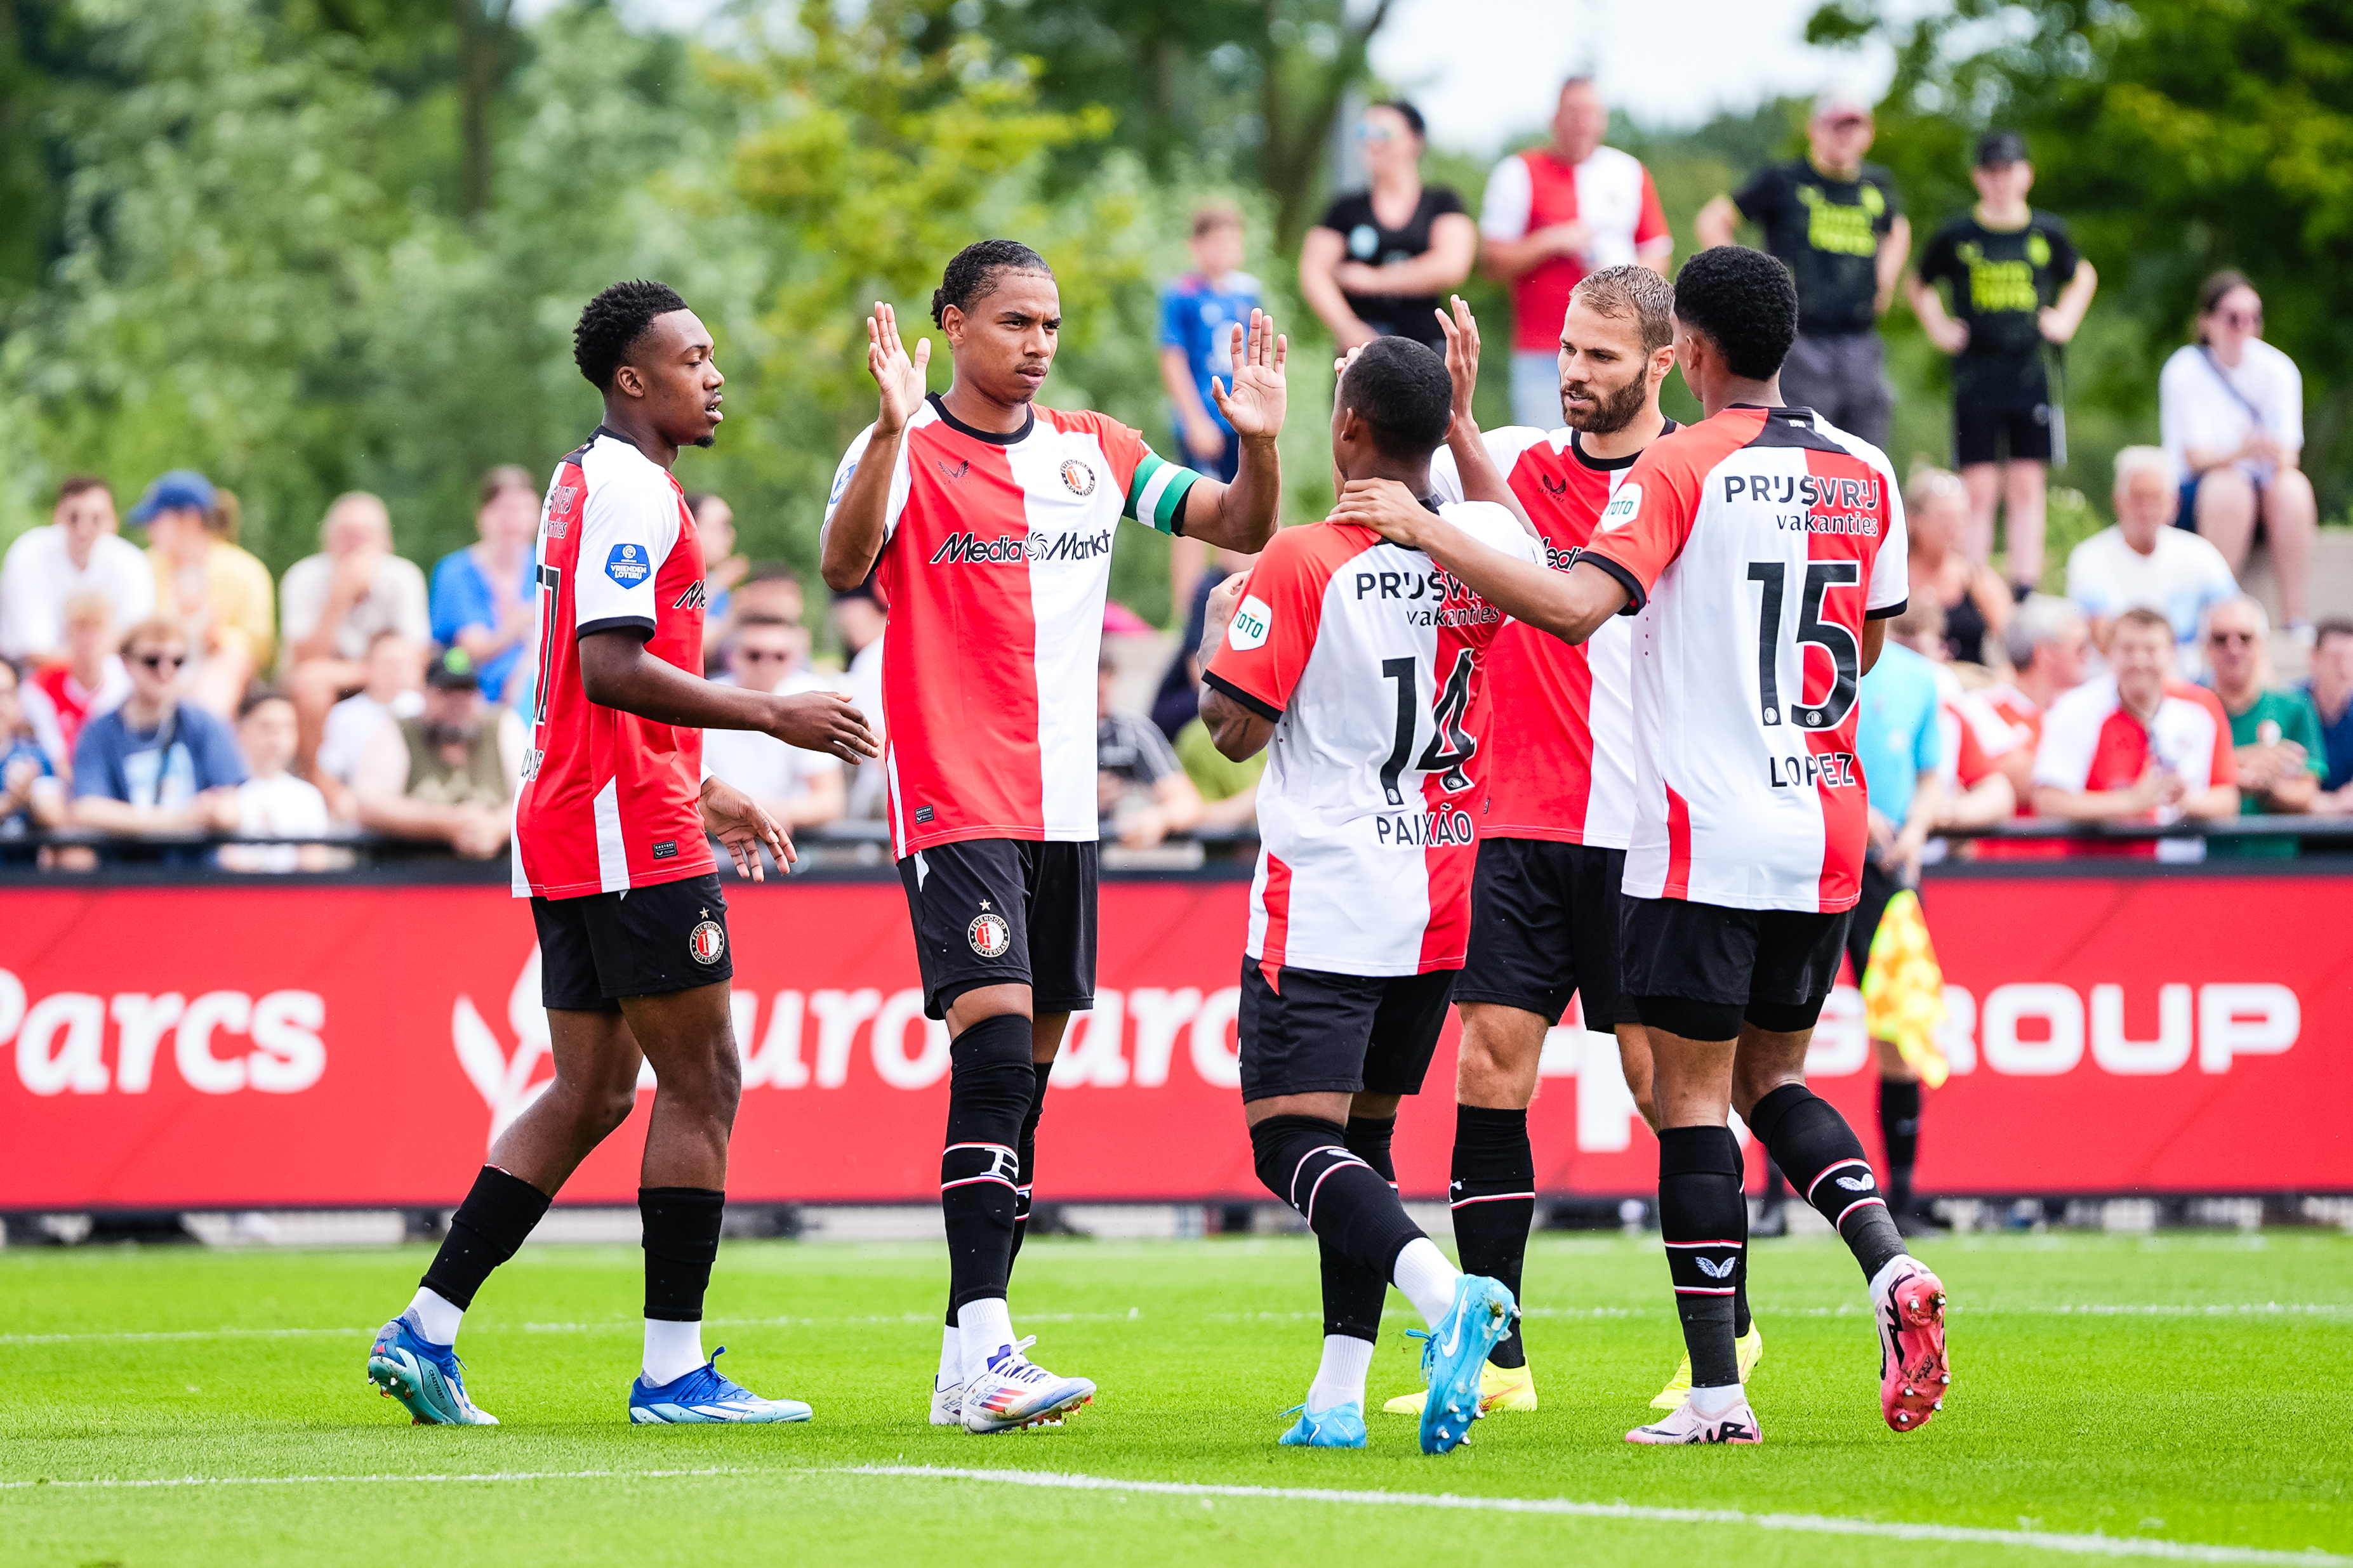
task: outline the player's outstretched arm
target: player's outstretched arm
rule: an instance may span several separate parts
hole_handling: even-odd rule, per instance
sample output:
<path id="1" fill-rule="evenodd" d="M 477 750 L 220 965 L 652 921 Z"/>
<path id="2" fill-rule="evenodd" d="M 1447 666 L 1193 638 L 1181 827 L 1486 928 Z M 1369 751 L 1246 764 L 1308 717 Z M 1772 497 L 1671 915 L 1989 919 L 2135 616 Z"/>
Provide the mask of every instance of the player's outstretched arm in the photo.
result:
<path id="1" fill-rule="evenodd" d="M 1535 627 L 1569 643 L 1582 643 L 1628 603 L 1628 589 L 1609 574 L 1584 563 L 1566 574 L 1514 558 L 1476 541 L 1422 505 L 1403 484 L 1387 479 L 1347 481 L 1330 520 L 1369 527 L 1393 542 L 1423 552 L 1495 606 Z"/>
<path id="2" fill-rule="evenodd" d="M 1472 410 L 1480 353 L 1480 339 L 1476 322 L 1467 303 L 1458 295 L 1450 298 L 1451 309 L 1435 311 L 1447 342 L 1445 356 L 1453 391 L 1453 414 L 1448 435 L 1448 447 L 1453 458 L 1466 500 L 1493 502 L 1510 510 L 1532 538 L 1542 538 L 1487 450 Z"/>
<path id="3" fill-rule="evenodd" d="M 1241 762 L 1263 750 L 1272 736 L 1275 721 L 1233 700 L 1215 685 L 1203 686 L 1198 713 L 1217 749 L 1230 761 Z M 1206 670 L 1225 635 L 1246 584 L 1247 577 L 1237 573 L 1214 588 L 1206 606 L 1204 634 L 1198 651 L 1198 664 Z"/>
<path id="4" fill-rule="evenodd" d="M 1212 378 L 1210 395 L 1240 441 L 1236 479 L 1229 484 L 1203 478 L 1187 494 L 1184 517 L 1186 536 L 1250 554 L 1261 550 L 1273 533 L 1279 515 L 1281 473 L 1277 444 L 1286 410 L 1287 390 L 1284 374 L 1288 342 L 1263 311 L 1253 310 L 1247 331 L 1237 323 L 1231 339 L 1232 390 Z"/>
<path id="5" fill-rule="evenodd" d="M 906 427 L 923 403 L 930 342 L 921 339 L 911 357 L 899 332 L 892 306 L 878 301 L 870 316 L 868 367 L 880 391 L 878 416 L 867 445 L 830 518 L 821 531 L 821 575 L 829 587 L 840 592 L 857 587 L 871 573 L 883 545 L 888 499 Z"/>
<path id="6" fill-rule="evenodd" d="M 637 632 L 620 628 L 594 632 L 579 640 L 583 689 L 590 701 L 672 726 L 760 731 L 800 749 L 825 752 L 852 763 L 879 754 L 879 749 L 860 711 L 840 695 L 818 692 L 780 696 L 705 681 L 649 653 Z"/>

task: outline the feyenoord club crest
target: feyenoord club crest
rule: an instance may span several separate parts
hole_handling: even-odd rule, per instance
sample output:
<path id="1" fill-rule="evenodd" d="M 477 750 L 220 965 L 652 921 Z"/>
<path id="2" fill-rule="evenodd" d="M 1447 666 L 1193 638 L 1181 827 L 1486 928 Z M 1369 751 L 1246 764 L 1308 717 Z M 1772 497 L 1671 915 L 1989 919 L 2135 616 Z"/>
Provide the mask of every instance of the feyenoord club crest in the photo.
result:
<path id="1" fill-rule="evenodd" d="M 1083 497 L 1092 494 L 1098 481 L 1095 473 L 1090 465 L 1077 459 L 1066 459 L 1060 466 L 1060 476 L 1067 489 L 1075 496 Z"/>
<path id="2" fill-rule="evenodd" d="M 697 963 L 708 966 L 715 964 L 724 956 L 726 941 L 723 930 L 717 921 L 705 918 L 692 928 L 689 940 L 690 952 Z"/>
<path id="3" fill-rule="evenodd" d="M 1010 947 L 1010 932 L 1008 924 L 999 914 L 987 912 L 976 917 L 968 927 L 968 942 L 975 952 L 983 957 L 993 959 L 1003 956 Z"/>

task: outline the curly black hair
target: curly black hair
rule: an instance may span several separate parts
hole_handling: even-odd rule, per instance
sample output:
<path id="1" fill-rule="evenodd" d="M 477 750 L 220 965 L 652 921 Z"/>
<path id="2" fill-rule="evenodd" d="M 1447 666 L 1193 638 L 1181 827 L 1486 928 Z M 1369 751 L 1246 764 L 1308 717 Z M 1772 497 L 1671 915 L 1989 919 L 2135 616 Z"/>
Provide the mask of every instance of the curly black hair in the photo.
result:
<path id="1" fill-rule="evenodd" d="M 1396 336 L 1377 337 L 1348 365 L 1338 384 L 1338 401 L 1367 422 L 1376 447 L 1386 456 L 1409 460 L 1426 458 L 1445 439 L 1451 418 L 1451 381 L 1444 361 L 1431 349 L 1415 340 Z"/>
<path id="2" fill-rule="evenodd" d="M 1673 309 L 1678 321 L 1712 341 L 1735 375 L 1750 380 L 1764 381 L 1777 374 L 1798 333 L 1799 300 L 1792 275 L 1785 263 L 1763 252 L 1736 246 L 1722 246 L 1702 251 L 1689 259 L 1675 279 Z"/>
<path id="3" fill-rule="evenodd" d="M 1053 278 L 1051 268 L 1037 252 L 1018 241 L 991 238 L 970 244 L 954 257 L 944 270 L 942 286 L 934 290 L 931 308 L 935 324 L 944 328 L 944 310 L 951 306 L 968 310 L 972 301 L 994 291 L 997 273 L 1007 270 L 1034 272 Z"/>
<path id="4" fill-rule="evenodd" d="M 610 391 L 615 374 L 655 318 L 688 308 L 677 291 L 659 282 L 640 279 L 617 282 L 599 293 L 585 307 L 575 330 L 575 358 L 581 374 L 602 393 Z"/>

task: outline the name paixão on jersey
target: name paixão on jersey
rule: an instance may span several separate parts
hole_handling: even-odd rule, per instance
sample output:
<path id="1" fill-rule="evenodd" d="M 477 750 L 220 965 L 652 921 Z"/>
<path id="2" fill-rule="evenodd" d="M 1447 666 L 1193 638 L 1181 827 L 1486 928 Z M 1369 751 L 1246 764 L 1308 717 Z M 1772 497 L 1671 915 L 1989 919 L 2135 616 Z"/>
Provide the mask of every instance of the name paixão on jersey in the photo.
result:
<path id="1" fill-rule="evenodd" d="M 1110 556 L 1113 549 L 1113 531 L 1106 529 L 1092 533 L 1034 534 L 1020 538 L 1004 534 L 988 540 L 969 532 L 950 532 L 928 559 L 928 564 L 990 563 L 1020 564 L 1052 563 L 1090 562 Z"/>
<path id="2" fill-rule="evenodd" d="M 1442 808 L 1417 814 L 1389 814 L 1374 818 L 1377 842 L 1384 847 L 1431 848 L 1472 845 L 1475 840 L 1475 827 L 1468 813 L 1459 808 Z"/>

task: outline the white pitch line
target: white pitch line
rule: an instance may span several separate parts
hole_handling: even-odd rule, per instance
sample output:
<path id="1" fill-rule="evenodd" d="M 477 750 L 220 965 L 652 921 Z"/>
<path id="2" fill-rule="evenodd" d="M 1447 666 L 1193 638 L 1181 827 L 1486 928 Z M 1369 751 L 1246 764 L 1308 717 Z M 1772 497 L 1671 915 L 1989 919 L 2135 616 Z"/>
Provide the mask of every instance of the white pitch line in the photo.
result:
<path id="1" fill-rule="evenodd" d="M 2353 1563 L 2353 1558 L 2311 1551 L 2276 1551 L 2091 1534 L 2065 1534 L 1795 1514 L 1583 1502 L 1568 1500 L 1145 1481 L 1060 1472 L 898 1466 L 844 1468 L 830 1473 L 969 1481 L 1050 1489 L 1250 1500 L 1299 1501 L 1562 1516 L 1650 1523 L 1739 1525 L 1780 1531 L 2039 1549 L 2069 1553 L 2222 1563 L 2295 1564 L 2302 1568 L 2330 1568 Z"/>
<path id="2" fill-rule="evenodd" d="M 741 1475 L 755 1473 L 740 1468 L 699 1468 L 636 1470 L 590 1469 L 561 1472 L 380 1473 L 352 1475 L 301 1475 L 277 1477 L 196 1477 L 132 1479 L 103 1478 L 79 1479 L 0 1482 L 0 1489 L 139 1489 L 228 1486 L 284 1486 L 325 1484 L 423 1483 L 488 1483 L 551 1480 L 666 1479 Z"/>

